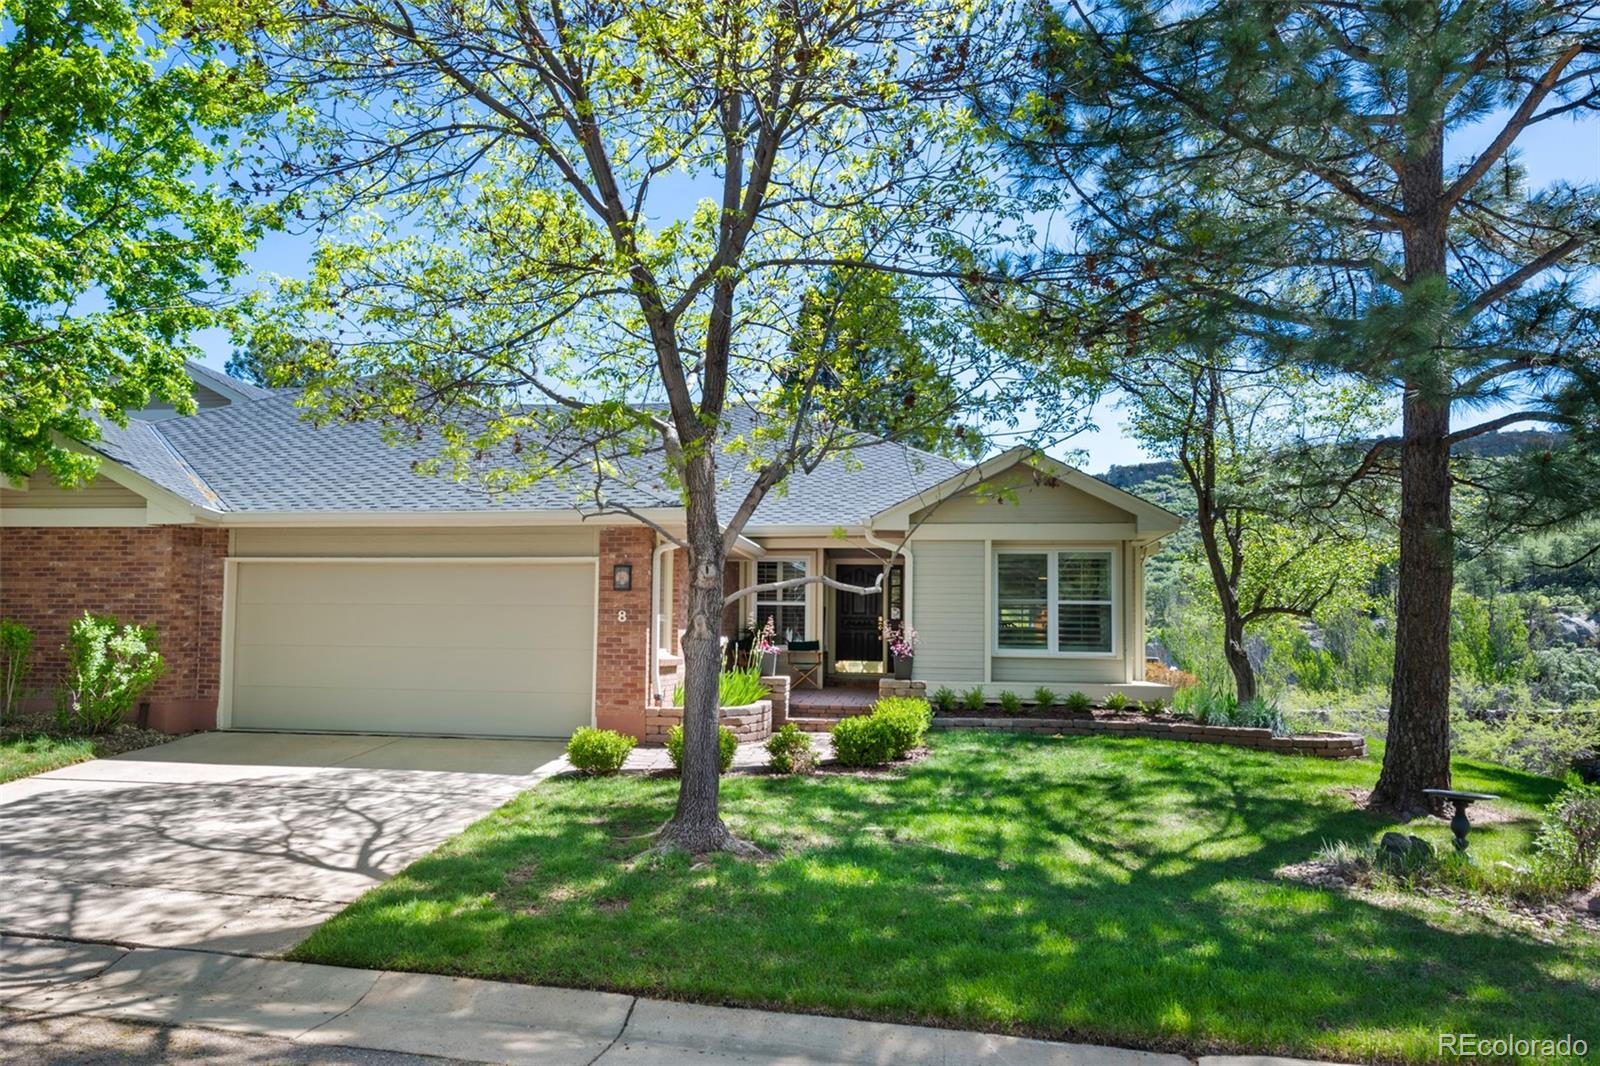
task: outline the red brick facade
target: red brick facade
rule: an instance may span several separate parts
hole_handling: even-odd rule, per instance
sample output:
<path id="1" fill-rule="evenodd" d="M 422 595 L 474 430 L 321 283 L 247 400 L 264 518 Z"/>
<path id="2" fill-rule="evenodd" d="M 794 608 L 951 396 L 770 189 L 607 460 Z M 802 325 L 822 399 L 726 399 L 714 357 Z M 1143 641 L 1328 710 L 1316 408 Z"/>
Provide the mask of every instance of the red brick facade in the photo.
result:
<path id="1" fill-rule="evenodd" d="M 648 669 L 651 617 L 651 569 L 655 538 L 652 532 L 643 526 L 602 526 L 599 538 L 599 571 L 596 681 L 595 688 L 595 720 L 598 727 L 612 729 L 642 738 L 645 734 L 645 708 L 649 694 Z M 631 591 L 619 592 L 613 588 L 614 568 L 619 564 L 631 565 Z"/>
<path id="2" fill-rule="evenodd" d="M 0 616 L 28 625 L 35 632 L 35 658 L 31 684 L 41 694 L 36 703 L 50 704 L 50 692 L 64 669 L 63 645 L 71 622 L 87 610 L 155 627 L 168 670 L 150 697 L 150 725 L 173 732 L 215 727 L 219 686 L 223 573 L 228 541 L 226 530 L 193 526 L 150 526 L 146 527 L 9 527 L 0 529 Z"/>

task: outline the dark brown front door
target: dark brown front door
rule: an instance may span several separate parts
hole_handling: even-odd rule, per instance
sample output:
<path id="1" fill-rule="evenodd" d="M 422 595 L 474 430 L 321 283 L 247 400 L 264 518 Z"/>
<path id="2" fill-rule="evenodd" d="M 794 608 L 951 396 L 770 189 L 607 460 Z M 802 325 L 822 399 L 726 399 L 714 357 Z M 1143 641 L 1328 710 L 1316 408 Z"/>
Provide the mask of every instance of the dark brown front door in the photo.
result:
<path id="1" fill-rule="evenodd" d="M 838 590 L 836 594 L 833 660 L 852 660 L 880 662 L 883 658 L 879 621 L 883 610 L 884 592 L 865 595 Z M 842 584 L 868 586 L 874 584 L 882 573 L 882 567 L 873 565 L 837 565 L 835 576 Z"/>

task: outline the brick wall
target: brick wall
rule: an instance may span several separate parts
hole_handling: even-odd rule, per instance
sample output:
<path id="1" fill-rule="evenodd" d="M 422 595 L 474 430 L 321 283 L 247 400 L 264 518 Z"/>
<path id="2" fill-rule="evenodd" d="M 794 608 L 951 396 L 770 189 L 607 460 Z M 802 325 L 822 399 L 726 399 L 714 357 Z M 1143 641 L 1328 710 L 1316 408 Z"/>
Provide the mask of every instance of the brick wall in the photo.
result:
<path id="1" fill-rule="evenodd" d="M 226 530 L 191 526 L 152 526 L 146 527 L 9 527 L 0 529 L 0 616 L 29 625 L 36 635 L 32 686 L 41 692 L 33 706 L 49 706 L 51 690 L 64 668 L 63 644 L 71 621 L 87 611 L 113 614 L 123 621 L 155 626 L 169 669 L 150 696 L 150 725 L 172 732 L 214 728 L 219 686 L 223 568 L 228 542 Z"/>
<path id="2" fill-rule="evenodd" d="M 648 671 L 651 597 L 651 566 L 655 535 L 643 526 L 602 526 L 599 539 L 599 582 L 595 712 L 597 726 L 643 738 L 645 734 L 645 708 L 649 693 Z M 621 593 L 613 589 L 614 566 L 624 563 L 632 565 L 632 590 Z"/>

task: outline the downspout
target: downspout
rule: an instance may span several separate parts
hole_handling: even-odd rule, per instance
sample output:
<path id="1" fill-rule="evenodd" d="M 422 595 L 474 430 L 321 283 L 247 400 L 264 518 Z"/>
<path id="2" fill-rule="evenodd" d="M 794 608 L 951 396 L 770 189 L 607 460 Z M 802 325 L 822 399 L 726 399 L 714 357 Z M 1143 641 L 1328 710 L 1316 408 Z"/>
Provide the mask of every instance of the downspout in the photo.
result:
<path id="1" fill-rule="evenodd" d="M 659 704 L 662 696 L 659 683 L 660 670 L 661 594 L 661 567 L 666 553 L 676 549 L 676 545 L 668 540 L 657 545 L 652 554 L 650 632 L 648 661 L 650 674 L 649 690 Z"/>

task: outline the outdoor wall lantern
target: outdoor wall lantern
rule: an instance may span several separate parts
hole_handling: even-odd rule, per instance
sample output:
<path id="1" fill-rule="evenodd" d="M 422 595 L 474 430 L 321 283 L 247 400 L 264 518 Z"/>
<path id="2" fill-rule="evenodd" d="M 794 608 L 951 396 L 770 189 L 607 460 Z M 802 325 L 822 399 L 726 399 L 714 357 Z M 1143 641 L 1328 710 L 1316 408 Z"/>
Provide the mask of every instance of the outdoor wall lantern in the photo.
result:
<path id="1" fill-rule="evenodd" d="M 613 590 L 618 591 L 630 591 L 632 584 L 632 564 L 618 564 L 614 566 L 613 577 Z"/>

